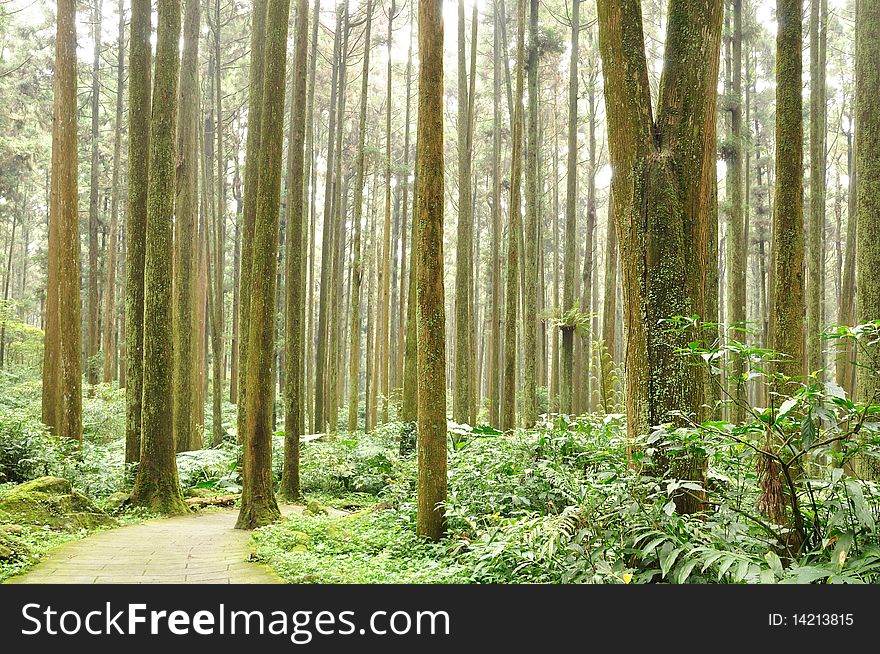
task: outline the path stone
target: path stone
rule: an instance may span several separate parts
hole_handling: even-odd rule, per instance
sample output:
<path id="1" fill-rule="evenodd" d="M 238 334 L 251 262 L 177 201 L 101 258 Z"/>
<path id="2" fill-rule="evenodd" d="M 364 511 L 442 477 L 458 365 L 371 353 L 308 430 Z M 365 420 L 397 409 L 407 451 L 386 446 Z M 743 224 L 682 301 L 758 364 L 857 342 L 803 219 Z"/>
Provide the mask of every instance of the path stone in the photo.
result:
<path id="1" fill-rule="evenodd" d="M 236 584 L 285 583 L 264 565 L 246 561 L 249 553 L 248 542 L 252 532 L 233 529 L 238 513 L 238 508 L 210 510 L 200 514 L 153 520 L 100 533 L 54 548 L 33 568 L 24 574 L 10 579 L 6 583 L 36 584 L 45 583 L 123 583 L 136 584 L 149 583 Z M 281 505 L 282 513 L 300 512 L 301 506 Z"/>

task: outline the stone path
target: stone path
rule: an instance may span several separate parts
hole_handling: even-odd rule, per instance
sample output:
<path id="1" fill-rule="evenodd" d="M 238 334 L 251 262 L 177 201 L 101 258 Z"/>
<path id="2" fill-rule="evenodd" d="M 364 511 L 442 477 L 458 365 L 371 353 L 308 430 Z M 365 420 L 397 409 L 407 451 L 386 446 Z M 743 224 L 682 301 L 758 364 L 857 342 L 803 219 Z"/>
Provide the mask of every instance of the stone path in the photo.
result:
<path id="1" fill-rule="evenodd" d="M 261 564 L 246 561 L 251 532 L 233 529 L 239 509 L 207 510 L 200 514 L 153 520 L 112 530 L 59 546 L 51 551 L 34 568 L 22 575 L 9 579 L 7 583 L 39 584 L 44 583 L 185 583 L 189 584 L 204 583 L 284 583 L 281 579 Z M 289 513 L 303 508 L 281 505 L 282 513 Z"/>

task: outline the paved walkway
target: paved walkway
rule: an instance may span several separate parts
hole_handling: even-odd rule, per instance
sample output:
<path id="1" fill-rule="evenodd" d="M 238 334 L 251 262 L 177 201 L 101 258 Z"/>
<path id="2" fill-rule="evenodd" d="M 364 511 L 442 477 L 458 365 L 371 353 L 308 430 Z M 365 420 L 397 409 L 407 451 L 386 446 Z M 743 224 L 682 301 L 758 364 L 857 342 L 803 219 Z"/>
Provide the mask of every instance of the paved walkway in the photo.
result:
<path id="1" fill-rule="evenodd" d="M 239 509 L 217 509 L 194 515 L 154 520 L 115 529 L 62 545 L 49 552 L 40 563 L 24 574 L 10 579 L 6 583 L 40 584 L 45 583 L 185 583 L 189 584 L 202 583 L 284 583 L 281 579 L 261 564 L 248 562 L 250 532 L 233 529 Z M 303 510 L 300 506 L 282 506 L 282 513 Z"/>

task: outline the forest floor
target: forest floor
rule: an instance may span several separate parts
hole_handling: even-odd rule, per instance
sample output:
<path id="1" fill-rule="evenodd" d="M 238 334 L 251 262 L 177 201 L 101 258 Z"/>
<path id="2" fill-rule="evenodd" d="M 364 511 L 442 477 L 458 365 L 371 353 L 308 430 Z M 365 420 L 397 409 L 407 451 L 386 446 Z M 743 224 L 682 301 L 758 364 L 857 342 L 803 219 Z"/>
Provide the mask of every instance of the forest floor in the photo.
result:
<path id="1" fill-rule="evenodd" d="M 250 532 L 234 529 L 238 509 L 208 509 L 199 514 L 152 520 L 96 534 L 81 540 L 64 544 L 52 550 L 40 563 L 25 574 L 9 579 L 6 583 L 34 584 L 49 583 L 229 583 L 233 584 L 284 583 L 281 579 L 261 564 L 249 561 Z M 283 514 L 300 513 L 304 507 L 297 505 L 280 505 Z"/>

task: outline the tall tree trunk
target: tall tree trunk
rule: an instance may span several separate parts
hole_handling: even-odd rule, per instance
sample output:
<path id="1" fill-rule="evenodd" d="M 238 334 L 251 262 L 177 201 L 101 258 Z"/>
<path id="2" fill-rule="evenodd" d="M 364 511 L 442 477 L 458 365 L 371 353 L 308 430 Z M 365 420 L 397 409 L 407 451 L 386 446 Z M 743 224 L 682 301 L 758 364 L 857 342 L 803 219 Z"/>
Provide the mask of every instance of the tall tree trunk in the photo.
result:
<path id="1" fill-rule="evenodd" d="M 261 147 L 261 127 L 264 62 L 263 56 L 266 27 L 267 0 L 254 0 L 251 21 L 248 115 L 244 185 L 239 283 L 239 329 L 241 337 L 238 346 L 238 390 L 237 435 L 240 444 L 247 427 L 247 384 L 246 373 L 248 365 L 249 325 L 251 289 L 252 253 L 260 163 L 258 153 Z"/>
<path id="2" fill-rule="evenodd" d="M 242 370 L 248 392 L 244 397 L 246 416 L 242 473 L 242 502 L 235 528 L 250 529 L 270 523 L 281 517 L 274 494 L 271 455 L 273 427 L 271 423 L 274 402 L 273 375 L 265 373 L 272 370 L 275 305 L 275 288 L 278 246 L 286 63 L 286 46 L 289 18 L 289 0 L 268 0 L 264 40 L 263 85 L 261 105 L 260 147 L 256 154 L 259 159 L 255 221 L 251 248 L 250 296 L 247 338 L 247 361 Z"/>
<path id="3" fill-rule="evenodd" d="M 857 131 L 855 168 L 856 172 L 857 257 L 858 319 L 860 324 L 876 321 L 880 318 L 880 246 L 877 239 L 880 228 L 880 113 L 877 106 L 880 95 L 880 4 L 863 0 L 858 0 L 856 26 L 856 93 L 855 110 Z M 876 404 L 880 398 L 880 347 L 875 340 L 865 345 L 865 357 L 857 369 L 857 397 L 863 402 Z"/>
<path id="4" fill-rule="evenodd" d="M 410 276 L 411 269 L 407 264 L 407 235 L 411 230 L 409 219 L 410 159 L 411 94 L 412 60 L 412 30 L 410 30 L 408 49 L 406 73 L 406 100 L 404 148 L 404 163 L 399 181 L 403 189 L 403 210 L 401 234 L 400 259 L 401 261 L 400 284 L 399 326 L 398 331 L 398 369 L 397 376 L 402 388 L 401 407 L 401 419 L 403 420 L 403 406 L 407 388 L 405 370 L 405 365 L 407 360 L 406 349 L 406 339 L 408 320 Z M 411 2 L 410 7 L 410 24 L 414 13 Z M 409 242 L 414 242 L 412 235 Z"/>
<path id="5" fill-rule="evenodd" d="M 858 225 L 856 209 L 857 185 L 853 132 L 853 122 L 850 118 L 850 130 L 846 132 L 847 144 L 847 168 L 849 180 L 847 215 L 847 241 L 845 249 L 841 287 L 841 301 L 838 313 L 838 325 L 855 326 L 856 318 L 855 296 L 857 248 L 858 242 Z M 853 397 L 855 390 L 855 349 L 851 341 L 846 341 L 839 345 L 836 361 L 836 381 L 845 391 L 848 397 Z"/>
<path id="6" fill-rule="evenodd" d="M 601 399 L 602 409 L 606 414 L 613 412 L 616 405 L 615 370 L 617 299 L 617 282 L 618 248 L 617 234 L 614 215 L 613 189 L 609 195 L 606 231 L 605 281 L 603 294 L 601 372 Z"/>
<path id="7" fill-rule="evenodd" d="M 730 126 L 729 142 L 725 151 L 727 166 L 727 189 L 730 205 L 726 237 L 728 266 L 727 275 L 727 322 L 734 328 L 745 328 L 747 317 L 746 310 L 747 296 L 747 243 L 745 234 L 744 193 L 744 167 L 742 87 L 743 0 L 732 0 L 733 12 L 733 28 L 731 54 L 731 92 L 729 100 Z M 730 418 L 735 424 L 745 419 L 745 403 L 744 362 L 741 356 L 735 356 L 731 362 L 731 394 L 736 401 L 731 410 Z M 737 333 L 736 340 L 744 340 Z"/>
<path id="8" fill-rule="evenodd" d="M 443 3 L 439 0 L 419 0 L 419 104 L 417 138 L 417 167 L 419 171 L 419 185 L 417 199 L 417 223 L 415 248 L 418 253 L 417 275 L 418 331 L 418 498 L 417 534 L 432 540 L 439 540 L 443 533 L 445 520 L 442 505 L 446 498 L 446 442 L 447 438 L 445 360 L 445 319 L 443 239 L 444 169 L 443 146 Z"/>
<path id="9" fill-rule="evenodd" d="M 674 316 L 701 315 L 704 311 L 712 173 L 714 167 L 716 95 L 723 7 L 723 0 L 695 3 L 684 0 L 670 0 L 665 52 L 656 119 L 651 108 L 649 79 L 644 49 L 630 45 L 644 43 L 640 0 L 598 0 L 599 39 L 603 62 L 610 156 L 615 173 L 613 198 L 619 238 L 624 290 L 626 358 L 626 399 L 629 436 L 634 438 L 647 433 L 653 425 L 681 420 L 670 412 L 683 411 L 701 415 L 705 387 L 702 374 L 677 351 L 693 339 L 693 334 L 672 332 L 663 321 Z M 697 457 L 681 456 L 669 461 L 662 453 L 654 459 L 653 468 L 657 474 L 700 481 L 704 478 L 704 462 Z M 691 512 L 701 509 L 699 496 L 681 494 L 675 498 L 678 511 Z"/>
<path id="10" fill-rule="evenodd" d="M 331 92 L 329 106 L 329 119 L 324 196 L 320 290 L 316 352 L 313 427 L 314 432 L 324 431 L 326 425 L 325 412 L 325 373 L 327 360 L 328 324 L 328 315 L 331 289 L 330 280 L 333 245 L 333 219 L 331 213 L 333 197 L 337 107 L 337 100 L 340 63 L 342 56 L 340 51 L 343 26 L 343 8 L 341 4 L 337 7 L 332 69 Z"/>
<path id="11" fill-rule="evenodd" d="M 87 333 L 85 355 L 86 374 L 87 382 L 91 385 L 98 383 L 98 371 L 93 358 L 99 352 L 100 328 L 100 320 L 98 276 L 99 185 L 99 124 L 102 0 L 96 0 L 93 9 L 92 20 L 94 49 L 93 55 L 91 99 L 91 149 L 88 239 L 89 248 Z"/>
<path id="12" fill-rule="evenodd" d="M 144 290 L 144 316 L 142 428 L 141 455 L 131 499 L 133 505 L 145 507 L 155 512 L 172 514 L 185 512 L 178 477 L 174 445 L 172 413 L 172 396 L 173 344 L 171 331 L 167 328 L 172 322 L 172 220 L 174 211 L 175 147 L 175 131 L 177 119 L 177 91 L 179 75 L 179 45 L 181 16 L 179 0 L 160 0 L 158 6 L 157 43 L 150 136 Z"/>
<path id="13" fill-rule="evenodd" d="M 501 198 L 502 193 L 501 154 L 501 117 L 500 104 L 502 45 L 500 0 L 493 0 L 493 17 L 494 21 L 493 40 L 493 146 L 492 243 L 492 277 L 493 281 L 492 300 L 490 375 L 489 396 L 490 400 L 489 413 L 490 424 L 499 425 L 501 417 L 501 378 L 502 326 L 501 260 L 502 242 L 502 221 Z"/>
<path id="14" fill-rule="evenodd" d="M 200 167 L 199 142 L 199 96 L 198 53 L 200 30 L 200 0 L 185 0 L 177 125 L 177 146 L 173 276 L 173 328 L 174 390 L 172 398 L 174 441 L 178 452 L 193 449 L 195 433 L 193 406 L 194 391 L 193 368 L 195 361 L 195 351 L 200 345 L 202 334 L 196 330 L 195 296 L 199 209 L 198 184 Z"/>
<path id="15" fill-rule="evenodd" d="M 523 425 L 527 428 L 533 427 L 537 420 L 537 389 L 536 384 L 537 332 L 538 236 L 538 152 L 540 145 L 538 139 L 538 75 L 539 59 L 538 0 L 529 0 L 528 94 L 528 122 L 525 172 L 525 207 L 524 266 L 525 272 L 523 340 L 524 344 L 523 379 Z"/>
<path id="16" fill-rule="evenodd" d="M 774 306 L 771 316 L 774 349 L 787 355 L 788 359 L 779 364 L 779 371 L 791 377 L 801 376 L 804 367 L 804 239 L 802 178 L 803 174 L 802 61 L 802 0 L 778 0 L 776 120 L 776 183 L 773 220 L 774 226 Z"/>
<path id="17" fill-rule="evenodd" d="M 303 396 L 301 392 L 303 347 L 301 326 L 303 297 L 300 278 L 303 274 L 303 214 L 305 209 L 304 148 L 305 144 L 309 24 L 308 19 L 308 0 L 297 0 L 294 34 L 295 38 L 294 67 L 290 113 L 290 136 L 288 152 L 288 227 L 286 262 L 286 304 L 285 339 L 287 372 L 285 394 L 285 437 L 284 460 L 280 493 L 286 500 L 299 499 L 299 454 L 302 419 Z"/>
<path id="18" fill-rule="evenodd" d="M 365 174 L 365 158 L 364 143 L 366 128 L 366 116 L 368 95 L 372 16 L 372 0 L 367 0 L 366 11 L 366 23 L 364 35 L 364 49 L 358 129 L 358 141 L 355 166 L 356 172 L 354 195 L 354 225 L 351 287 L 349 374 L 348 429 L 351 433 L 357 430 L 359 413 L 360 349 L 361 326 L 360 307 L 362 277 L 361 244 L 361 230 Z"/>
<path id="19" fill-rule="evenodd" d="M 391 178 L 392 174 L 391 153 L 391 125 L 392 99 L 391 95 L 392 71 L 391 45 L 393 20 L 396 10 L 396 1 L 392 0 L 388 15 L 388 30 L 387 39 L 388 49 L 386 83 L 386 124 L 385 147 L 385 204 L 383 230 L 383 251 L 381 325 L 381 356 L 380 360 L 382 399 L 382 422 L 387 424 L 389 417 L 390 389 L 389 379 L 390 353 L 391 270 Z"/>
<path id="20" fill-rule="evenodd" d="M 50 275 L 47 296 L 46 338 L 52 357 L 44 370 L 44 381 L 51 380 L 48 396 L 44 385 L 44 416 L 47 404 L 53 405 L 48 414 L 52 421 L 47 423 L 57 435 L 82 441 L 81 356 L 80 253 L 77 180 L 76 15 L 75 3 L 70 0 L 58 0 L 55 60 L 55 82 L 50 211 L 50 252 L 55 252 L 56 279 Z"/>
<path id="21" fill-rule="evenodd" d="M 114 335 L 116 324 L 116 304 L 115 300 L 117 269 L 119 198 L 119 180 L 121 165 L 121 140 L 123 113 L 125 42 L 124 36 L 125 16 L 123 0 L 120 0 L 118 7 L 119 19 L 117 58 L 116 113 L 114 127 L 114 157 L 111 194 L 111 218 L 108 245 L 107 267 L 106 272 L 103 336 L 104 346 L 103 382 L 109 383 L 116 377 L 116 345 L 114 341 Z"/>
<path id="22" fill-rule="evenodd" d="M 464 0 L 458 0 L 458 88 L 457 111 L 458 169 L 458 213 L 456 259 L 454 366 L 453 420 L 466 424 L 469 420 L 469 404 L 472 357 L 470 346 L 471 316 L 470 289 L 472 284 L 473 264 L 473 228 L 471 211 L 471 164 L 472 154 L 467 147 L 470 128 L 468 83 L 466 59 L 467 55 Z"/>
<path id="23" fill-rule="evenodd" d="M 146 238 L 150 139 L 151 91 L 151 0 L 133 0 L 130 27 L 129 105 L 128 120 L 128 195 L 126 215 L 125 331 L 126 370 L 126 432 L 125 463 L 133 463 L 140 460 L 142 415 L 144 306 L 144 265 Z"/>
<path id="24" fill-rule="evenodd" d="M 563 305 L 560 312 L 563 315 L 575 307 L 575 272 L 577 268 L 577 224 L 576 220 L 577 204 L 577 161 L 578 157 L 577 118 L 579 37 L 579 12 L 580 0 L 572 0 L 571 23 L 571 52 L 569 66 L 568 141 L 567 162 L 565 238 L 563 289 Z M 570 413 L 574 410 L 573 399 L 574 325 L 561 324 L 562 336 L 560 395 L 560 410 L 564 413 Z"/>
<path id="25" fill-rule="evenodd" d="M 525 0 L 517 0 L 518 21 L 516 65 L 516 96 L 512 131 L 511 188 L 509 205 L 508 258 L 507 268 L 504 364 L 501 416 L 501 429 L 505 431 L 512 430 L 516 428 L 516 391 L 517 329 L 519 302 L 519 241 L 521 237 L 521 210 L 523 118 L 522 100 L 524 96 L 525 16 Z"/>
<path id="26" fill-rule="evenodd" d="M 810 26 L 810 205 L 808 254 L 807 305 L 807 358 L 808 372 L 820 371 L 825 367 L 821 336 L 825 321 L 825 264 L 826 142 L 826 48 L 827 0 L 811 0 Z"/>

